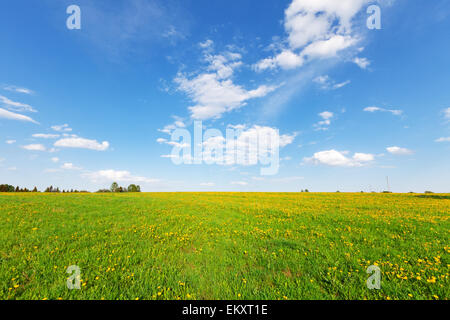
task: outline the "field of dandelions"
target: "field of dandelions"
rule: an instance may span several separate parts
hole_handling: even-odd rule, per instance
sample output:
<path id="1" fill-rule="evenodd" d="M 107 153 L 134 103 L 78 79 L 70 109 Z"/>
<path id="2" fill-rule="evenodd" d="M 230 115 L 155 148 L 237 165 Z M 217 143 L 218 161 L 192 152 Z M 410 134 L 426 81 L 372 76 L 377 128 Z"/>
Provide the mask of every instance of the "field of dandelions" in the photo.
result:
<path id="1" fill-rule="evenodd" d="M 0 194 L 0 299 L 183 299 L 290 299 L 413 299 L 448 300 L 450 293 L 449 273 L 450 265 L 450 195 L 388 194 L 252 193 L 151 193 L 129 194 Z M 381 290 L 369 290 L 365 284 L 370 275 L 365 272 L 370 265 L 380 266 L 381 274 Z M 68 290 L 66 269 L 73 265 L 80 267 L 80 290 Z"/>

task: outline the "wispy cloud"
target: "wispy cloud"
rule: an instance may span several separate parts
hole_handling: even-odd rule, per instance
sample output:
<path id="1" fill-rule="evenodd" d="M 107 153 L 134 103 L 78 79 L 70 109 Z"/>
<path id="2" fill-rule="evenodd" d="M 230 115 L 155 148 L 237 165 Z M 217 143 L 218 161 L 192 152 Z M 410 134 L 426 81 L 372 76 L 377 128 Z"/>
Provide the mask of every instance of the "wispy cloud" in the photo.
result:
<path id="1" fill-rule="evenodd" d="M 313 81 L 321 86 L 322 89 L 327 90 L 334 90 L 342 88 L 351 83 L 351 81 L 349 80 L 342 82 L 338 83 L 332 79 L 327 75 L 323 75 L 325 76 L 320 76 L 316 77 Z"/>
<path id="2" fill-rule="evenodd" d="M 25 94 L 30 95 L 34 93 L 35 92 L 27 88 L 10 85 L 6 85 L 8 86 L 4 86 L 3 89 L 8 91 Z"/>
<path id="3" fill-rule="evenodd" d="M 381 108 L 376 106 L 372 106 L 370 107 L 366 107 L 363 111 L 372 113 L 379 112 L 388 112 L 392 114 L 397 116 L 401 116 L 403 113 L 403 111 L 402 110 L 390 109 Z"/>
<path id="4" fill-rule="evenodd" d="M 354 63 L 360 67 L 362 69 L 366 69 L 370 66 L 371 62 L 366 58 L 355 57 L 352 61 Z"/>
<path id="5" fill-rule="evenodd" d="M 83 176 L 88 178 L 96 183 L 103 182 L 117 182 L 138 183 L 155 183 L 161 181 L 158 179 L 148 178 L 140 176 L 136 176 L 132 175 L 129 171 L 121 171 L 109 169 L 110 170 L 101 170 L 94 172 L 83 174 Z"/>
<path id="6" fill-rule="evenodd" d="M 22 146 L 23 149 L 31 151 L 46 151 L 46 147 L 44 145 L 40 144 L 28 144 L 30 145 L 26 145 Z"/>
<path id="7" fill-rule="evenodd" d="M 48 139 L 52 139 L 57 138 L 61 135 L 57 134 L 33 134 L 32 137 L 37 138 Z"/>
<path id="8" fill-rule="evenodd" d="M 0 118 L 4 118 L 5 119 L 21 121 L 30 122 L 37 124 L 39 123 L 27 116 L 9 111 L 4 109 L 0 108 Z"/>
<path id="9" fill-rule="evenodd" d="M 1 104 L 8 109 L 15 112 L 37 112 L 29 105 L 24 103 L 13 101 L 10 99 L 4 96 L 0 95 L 0 104 Z"/>
<path id="10" fill-rule="evenodd" d="M 68 124 L 65 124 L 61 125 L 55 125 L 51 127 L 54 131 L 61 132 L 70 132 L 72 131 L 72 127 L 71 129 Z"/>
<path id="11" fill-rule="evenodd" d="M 61 169 L 68 170 L 82 170 L 82 168 L 81 167 L 77 167 L 72 163 L 63 163 L 65 164 L 61 165 Z"/>

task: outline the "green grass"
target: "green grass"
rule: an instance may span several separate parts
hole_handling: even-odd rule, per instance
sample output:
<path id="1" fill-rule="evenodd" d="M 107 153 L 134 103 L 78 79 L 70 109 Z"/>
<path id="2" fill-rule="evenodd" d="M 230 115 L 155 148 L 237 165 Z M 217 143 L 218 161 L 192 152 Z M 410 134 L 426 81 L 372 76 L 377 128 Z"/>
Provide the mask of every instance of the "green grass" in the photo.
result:
<path id="1" fill-rule="evenodd" d="M 450 295 L 449 276 L 449 235 L 450 195 L 389 194 L 239 193 L 143 193 L 139 194 L 0 194 L 0 299 L 296 299 L 448 299 Z M 382 290 L 368 290 L 366 268 L 376 263 L 382 270 Z M 68 290 L 66 268 L 74 264 L 81 268 L 82 290 Z"/>

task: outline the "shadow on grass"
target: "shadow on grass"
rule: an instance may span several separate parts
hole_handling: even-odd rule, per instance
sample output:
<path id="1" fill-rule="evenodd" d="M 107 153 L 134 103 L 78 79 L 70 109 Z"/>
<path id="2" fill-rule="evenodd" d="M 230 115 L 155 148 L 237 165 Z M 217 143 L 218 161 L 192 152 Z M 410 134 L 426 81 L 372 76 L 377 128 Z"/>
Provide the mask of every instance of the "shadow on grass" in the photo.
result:
<path id="1" fill-rule="evenodd" d="M 446 196 L 442 195 L 419 195 L 415 197 L 421 198 L 438 199 L 442 200 L 445 199 L 450 200 L 450 196 L 444 195 Z"/>

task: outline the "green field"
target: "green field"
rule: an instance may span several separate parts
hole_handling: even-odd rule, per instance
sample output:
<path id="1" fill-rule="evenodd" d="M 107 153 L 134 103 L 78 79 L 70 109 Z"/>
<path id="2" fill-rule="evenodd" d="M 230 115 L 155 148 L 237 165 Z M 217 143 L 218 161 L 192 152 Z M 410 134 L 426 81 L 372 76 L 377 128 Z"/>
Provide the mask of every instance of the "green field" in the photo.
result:
<path id="1" fill-rule="evenodd" d="M 130 194 L 5 194 L 0 195 L 0 299 L 7 299 L 441 299 L 449 299 L 450 242 L 449 237 L 450 195 L 378 194 L 258 193 L 152 193 Z M 382 272 L 381 290 L 368 290 L 366 268 L 371 265 L 378 265 Z M 81 290 L 68 290 L 66 268 L 75 264 L 81 268 Z"/>

